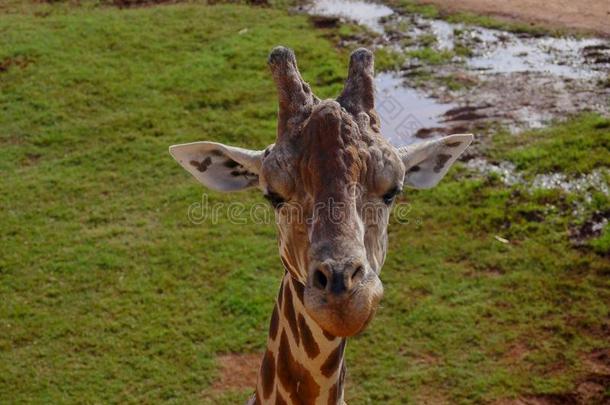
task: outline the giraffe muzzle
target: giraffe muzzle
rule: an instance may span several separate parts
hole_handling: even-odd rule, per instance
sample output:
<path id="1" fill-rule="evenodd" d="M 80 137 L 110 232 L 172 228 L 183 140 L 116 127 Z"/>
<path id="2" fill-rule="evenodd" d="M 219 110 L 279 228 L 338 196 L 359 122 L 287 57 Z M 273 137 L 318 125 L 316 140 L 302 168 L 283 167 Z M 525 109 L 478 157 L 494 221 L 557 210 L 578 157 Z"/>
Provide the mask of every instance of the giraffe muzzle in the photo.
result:
<path id="1" fill-rule="evenodd" d="M 348 261 L 342 262 L 328 260 L 313 266 L 309 273 L 305 293 L 305 308 L 313 319 L 325 330 L 333 335 L 343 337 L 356 335 L 364 330 L 375 314 L 379 302 L 383 294 L 383 287 L 377 274 L 363 261 Z"/>

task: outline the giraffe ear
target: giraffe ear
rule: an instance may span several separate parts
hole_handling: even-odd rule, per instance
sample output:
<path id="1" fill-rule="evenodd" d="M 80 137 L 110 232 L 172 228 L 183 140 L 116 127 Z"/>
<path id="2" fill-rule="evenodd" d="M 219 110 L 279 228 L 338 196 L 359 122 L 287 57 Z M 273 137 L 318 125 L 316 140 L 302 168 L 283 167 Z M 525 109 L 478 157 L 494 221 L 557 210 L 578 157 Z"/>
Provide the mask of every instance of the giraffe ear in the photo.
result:
<path id="1" fill-rule="evenodd" d="M 182 167 L 190 173 L 201 183 L 211 189 L 218 191 L 236 191 L 258 186 L 259 182 L 259 174 L 264 151 L 249 150 L 213 142 L 195 142 L 191 143 L 170 146 L 169 151 Z"/>
<path id="2" fill-rule="evenodd" d="M 434 187 L 444 176 L 452 165 L 462 153 L 470 144 L 474 138 L 472 134 L 456 134 L 440 139 L 399 148 L 398 151 L 406 170 L 405 179 L 405 184 L 418 189 L 425 189 Z"/>

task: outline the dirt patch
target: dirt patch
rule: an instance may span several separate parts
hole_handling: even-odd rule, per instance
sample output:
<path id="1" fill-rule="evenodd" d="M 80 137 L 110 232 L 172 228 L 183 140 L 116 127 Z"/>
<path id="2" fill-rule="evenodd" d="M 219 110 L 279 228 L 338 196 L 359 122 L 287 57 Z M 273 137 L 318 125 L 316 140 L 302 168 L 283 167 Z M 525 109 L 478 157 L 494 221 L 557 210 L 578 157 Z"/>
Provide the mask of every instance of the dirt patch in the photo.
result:
<path id="1" fill-rule="evenodd" d="M 27 57 L 23 56 L 17 56 L 15 57 L 10 57 L 0 60 L 0 73 L 6 72 L 12 67 L 16 67 L 24 70 L 27 66 L 33 62 L 33 60 Z"/>
<path id="2" fill-rule="evenodd" d="M 581 405 L 604 404 L 609 402 L 605 392 L 610 388 L 610 349 L 599 349 L 583 355 L 583 360 L 584 366 L 587 372 L 577 383 L 573 392 L 533 395 L 524 396 L 519 398 L 503 399 L 493 402 L 494 405 L 562 405 L 568 404 Z M 515 351 L 517 355 L 522 351 L 518 349 Z"/>
<path id="3" fill-rule="evenodd" d="M 323 16 L 311 15 L 310 20 L 316 28 L 335 28 L 339 26 L 341 22 L 339 17 L 327 16 Z"/>
<path id="4" fill-rule="evenodd" d="M 218 356 L 216 360 L 220 370 L 219 378 L 214 382 L 212 387 L 214 391 L 222 391 L 234 389 L 255 389 L 257 377 L 262 357 L 262 353 L 247 353 L 243 354 L 237 353 L 231 353 Z"/>
<path id="5" fill-rule="evenodd" d="M 589 372 L 577 387 L 576 392 L 578 400 L 583 404 L 598 404 L 607 403 L 610 399 L 606 393 L 610 391 L 610 349 L 599 349 L 587 354 L 584 357 L 584 363 Z"/>
<path id="6" fill-rule="evenodd" d="M 563 0 L 549 0 L 545 1 L 533 0 L 515 0 L 500 2 L 493 0 L 423 0 L 418 3 L 437 5 L 441 10 L 450 12 L 465 11 L 494 16 L 506 19 L 538 23 L 553 27 L 568 28 L 597 33 L 610 38 L 610 26 L 608 22 L 610 18 L 610 3 L 606 0 L 583 0 L 571 2 Z"/>
<path id="7" fill-rule="evenodd" d="M 141 7 L 152 6 L 156 5 L 178 3 L 180 0 L 105 0 L 109 4 L 121 8 L 126 8 Z"/>
<path id="8" fill-rule="evenodd" d="M 545 394 L 543 395 L 538 395 L 528 396 L 520 398 L 514 399 L 504 399 L 497 401 L 492 404 L 497 405 L 563 405 L 578 404 L 576 396 L 571 394 Z"/>
<path id="9" fill-rule="evenodd" d="M 158 5 L 162 5 L 182 3 L 186 3 L 186 0 L 104 0 L 103 2 L 107 4 L 121 8 L 126 8 L 145 7 Z M 269 6 L 268 0 L 246 0 L 246 3 L 253 6 Z M 211 5 L 227 2 L 223 0 L 209 0 L 207 3 Z"/>
<path id="10" fill-rule="evenodd" d="M 23 157 L 21 161 L 21 165 L 25 167 L 32 166 L 36 165 L 39 161 L 42 156 L 41 154 L 37 153 L 26 153 L 24 157 Z"/>
<path id="11" fill-rule="evenodd" d="M 430 352 L 423 352 L 415 354 L 412 360 L 412 364 L 417 365 L 431 366 L 435 366 L 441 364 L 442 360 L 435 354 Z"/>
<path id="12" fill-rule="evenodd" d="M 415 403 L 422 405 L 447 405 L 452 403 L 449 401 L 447 395 L 441 390 L 434 387 L 421 387 L 418 391 L 415 397 Z"/>
<path id="13" fill-rule="evenodd" d="M 505 361 L 509 364 L 517 364 L 522 362 L 524 358 L 528 355 L 529 351 L 527 345 L 521 342 L 518 342 L 513 345 L 510 348 L 505 354 L 504 357 Z"/>
<path id="14" fill-rule="evenodd" d="M 591 373 L 602 375 L 610 376 L 610 349 L 598 349 L 600 350 L 595 350 L 585 356 L 585 364 Z"/>

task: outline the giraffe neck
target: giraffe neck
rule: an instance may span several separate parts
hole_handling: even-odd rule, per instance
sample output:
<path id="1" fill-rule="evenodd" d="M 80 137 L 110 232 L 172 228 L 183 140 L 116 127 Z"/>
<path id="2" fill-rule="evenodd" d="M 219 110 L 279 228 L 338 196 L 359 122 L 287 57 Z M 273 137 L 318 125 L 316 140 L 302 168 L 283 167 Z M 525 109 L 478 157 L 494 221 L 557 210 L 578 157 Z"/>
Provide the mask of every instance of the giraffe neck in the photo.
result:
<path id="1" fill-rule="evenodd" d="M 345 339 L 330 335 L 321 329 L 306 312 L 303 302 L 303 285 L 286 273 L 284 274 L 270 324 L 267 348 L 263 358 L 258 378 L 255 397 L 252 402 L 256 404 L 343 404 L 343 384 L 345 372 L 344 355 Z"/>

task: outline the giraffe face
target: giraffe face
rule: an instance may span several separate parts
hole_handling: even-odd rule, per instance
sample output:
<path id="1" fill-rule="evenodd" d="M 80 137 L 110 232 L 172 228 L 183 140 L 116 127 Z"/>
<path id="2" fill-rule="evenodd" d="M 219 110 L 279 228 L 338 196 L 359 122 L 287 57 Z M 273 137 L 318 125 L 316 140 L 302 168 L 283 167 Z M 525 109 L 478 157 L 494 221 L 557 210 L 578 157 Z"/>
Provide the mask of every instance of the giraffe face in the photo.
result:
<path id="1" fill-rule="evenodd" d="M 363 126 L 359 126 L 356 118 L 335 101 L 328 100 L 317 103 L 298 134 L 292 137 L 282 137 L 263 159 L 259 180 L 261 189 L 274 206 L 278 228 L 280 254 L 285 267 L 293 277 L 305 285 L 305 306 L 309 314 L 327 331 L 337 336 L 351 336 L 361 331 L 372 317 L 383 294 L 383 289 L 378 276 L 386 254 L 387 228 L 390 208 L 396 195 L 402 190 L 405 170 L 397 150 Z"/>
<path id="2" fill-rule="evenodd" d="M 211 142 L 200 142 L 172 146 L 169 151 L 181 165 L 207 187 L 221 191 L 232 191 L 258 186 L 274 208 L 278 227 L 280 255 L 285 268 L 298 281 L 304 285 L 304 305 L 310 316 L 326 331 L 336 336 L 351 336 L 362 331 L 372 318 L 383 293 L 379 275 L 386 255 L 388 218 L 393 200 L 403 187 L 428 188 L 435 186 L 473 139 L 472 135 L 455 135 L 410 147 L 394 148 L 381 136 L 378 117 L 374 109 L 373 55 L 365 49 L 356 50 L 351 57 L 348 77 L 342 94 L 335 100 L 320 101 L 301 78 L 293 52 L 278 46 L 270 55 L 269 64 L 278 89 L 279 103 L 277 142 L 264 150 L 254 151 Z"/>

